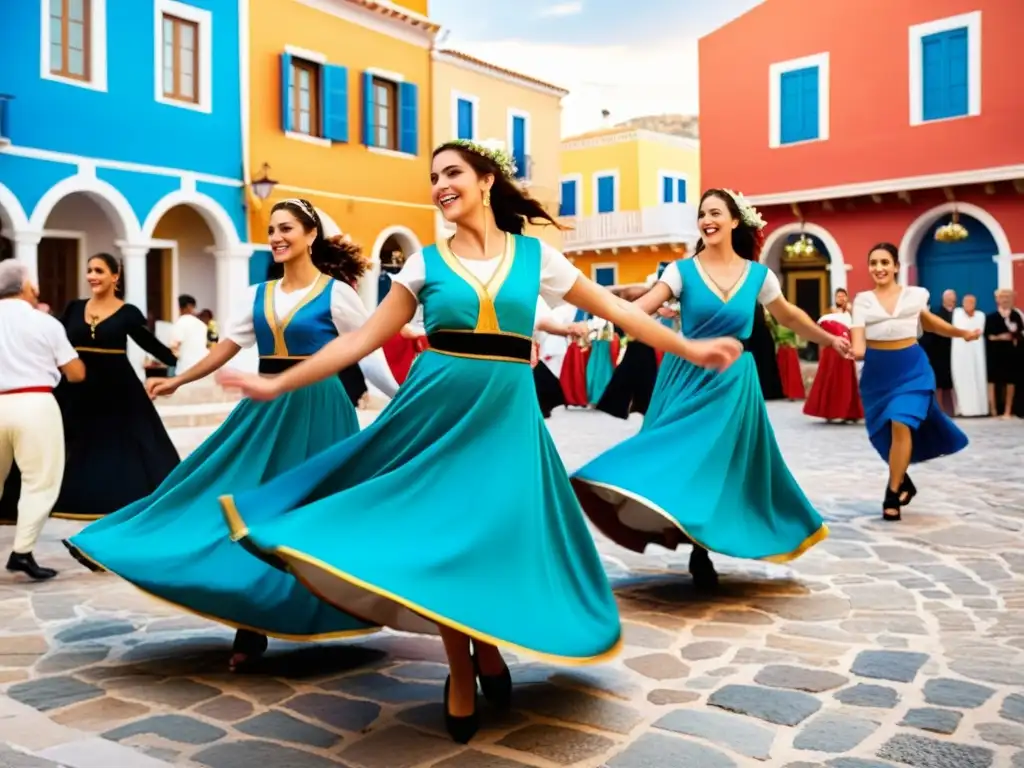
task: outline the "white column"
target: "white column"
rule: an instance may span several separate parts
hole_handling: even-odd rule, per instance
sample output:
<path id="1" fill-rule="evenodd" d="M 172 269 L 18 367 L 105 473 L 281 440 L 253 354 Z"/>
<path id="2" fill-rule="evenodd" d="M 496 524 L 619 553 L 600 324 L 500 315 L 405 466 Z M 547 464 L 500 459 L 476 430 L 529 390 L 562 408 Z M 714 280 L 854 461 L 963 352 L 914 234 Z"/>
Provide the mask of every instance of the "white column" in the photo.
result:
<path id="1" fill-rule="evenodd" d="M 148 246 L 136 245 L 120 245 L 124 267 L 124 297 L 125 301 L 134 305 L 146 316 L 148 311 L 147 300 L 148 287 L 147 280 L 147 255 L 150 250 Z"/>
<path id="2" fill-rule="evenodd" d="M 42 238 L 42 234 L 37 232 L 18 232 L 11 236 L 14 258 L 27 266 L 31 276 L 31 280 L 38 285 L 38 246 Z"/>
<path id="3" fill-rule="evenodd" d="M 213 252 L 216 263 L 216 306 L 214 310 L 219 329 L 223 335 L 233 320 L 249 308 L 245 306 L 249 299 L 249 263 L 253 250 L 251 246 L 240 244 L 224 249 L 218 249 Z M 230 365 L 234 368 L 254 372 L 258 365 L 258 356 L 254 348 L 247 350 L 243 349 Z"/>

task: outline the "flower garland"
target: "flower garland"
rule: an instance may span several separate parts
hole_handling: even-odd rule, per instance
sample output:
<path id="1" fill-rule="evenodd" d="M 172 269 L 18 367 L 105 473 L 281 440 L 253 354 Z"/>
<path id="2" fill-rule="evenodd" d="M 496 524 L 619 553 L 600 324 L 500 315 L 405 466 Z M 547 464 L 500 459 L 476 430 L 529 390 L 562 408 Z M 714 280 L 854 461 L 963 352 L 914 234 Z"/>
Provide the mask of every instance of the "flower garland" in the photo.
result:
<path id="1" fill-rule="evenodd" d="M 487 158 L 494 162 L 505 177 L 511 180 L 515 180 L 518 169 L 513 156 L 505 150 L 503 142 L 495 140 L 490 140 L 483 142 L 477 142 L 466 139 L 457 139 L 447 143 L 447 144 L 465 149 Z"/>
<path id="2" fill-rule="evenodd" d="M 766 222 L 757 209 L 751 204 L 747 200 L 742 194 L 729 189 L 723 190 L 728 193 L 734 200 L 741 213 L 742 221 L 749 226 L 757 230 L 762 230 L 766 227 Z"/>

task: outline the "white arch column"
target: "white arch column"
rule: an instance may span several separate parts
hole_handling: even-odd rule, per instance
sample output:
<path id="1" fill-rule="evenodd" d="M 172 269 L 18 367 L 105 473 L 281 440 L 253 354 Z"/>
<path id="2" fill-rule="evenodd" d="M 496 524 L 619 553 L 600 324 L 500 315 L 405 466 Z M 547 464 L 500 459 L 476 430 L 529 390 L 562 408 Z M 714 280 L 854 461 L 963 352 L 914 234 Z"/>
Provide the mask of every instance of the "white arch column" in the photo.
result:
<path id="1" fill-rule="evenodd" d="M 148 302 L 147 255 L 150 249 L 148 245 L 133 243 L 116 242 L 121 253 L 124 269 L 124 300 L 134 305 L 146 316 L 148 312 Z"/>
<path id="2" fill-rule="evenodd" d="M 25 264 L 29 271 L 30 279 L 38 285 L 38 246 L 42 238 L 42 232 L 22 231 L 11 233 L 10 238 L 13 244 L 13 255 L 15 259 Z"/>

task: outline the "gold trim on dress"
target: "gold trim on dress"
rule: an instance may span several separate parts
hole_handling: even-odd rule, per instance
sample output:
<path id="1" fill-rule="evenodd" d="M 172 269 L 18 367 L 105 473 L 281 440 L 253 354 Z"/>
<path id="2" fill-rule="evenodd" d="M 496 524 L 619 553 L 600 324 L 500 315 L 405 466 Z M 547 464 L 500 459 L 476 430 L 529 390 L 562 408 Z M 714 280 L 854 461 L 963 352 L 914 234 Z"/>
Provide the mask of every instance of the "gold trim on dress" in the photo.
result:
<path id="1" fill-rule="evenodd" d="M 482 283 L 462 262 L 450 248 L 451 238 L 436 243 L 439 253 L 447 266 L 476 292 L 479 303 L 478 317 L 474 332 L 481 333 L 496 333 L 501 331 L 496 313 L 495 300 L 510 272 L 515 258 L 516 242 L 512 234 L 506 233 L 505 246 L 496 269 L 486 284 Z"/>
<path id="2" fill-rule="evenodd" d="M 695 545 L 709 551 L 716 551 L 697 539 L 668 512 L 647 498 L 618 486 L 579 477 L 572 477 L 573 482 L 579 482 L 593 487 L 611 491 L 640 504 L 664 518 L 680 531 Z M 818 529 L 810 535 L 795 549 L 789 552 L 752 558 L 741 558 L 777 563 L 783 563 L 795 560 L 816 544 L 826 539 L 830 533 L 827 524 L 823 523 Z M 630 527 L 619 521 L 622 527 L 631 530 L 637 530 Z"/>
<path id="3" fill-rule="evenodd" d="M 100 354 L 121 355 L 126 354 L 127 349 L 116 349 L 100 348 L 81 346 L 77 346 L 73 348 L 79 352 L 84 352 Z"/>
<path id="4" fill-rule="evenodd" d="M 320 296 L 332 278 L 321 273 L 317 280 L 307 293 L 292 309 L 284 319 L 279 322 L 276 310 L 275 301 L 276 288 L 280 280 L 271 281 L 265 284 L 264 309 L 264 315 L 274 341 L 274 356 L 283 357 L 289 357 L 285 336 L 285 331 L 298 312 L 311 302 Z"/>
<path id="5" fill-rule="evenodd" d="M 530 364 L 531 360 L 524 360 L 520 358 L 492 355 L 488 355 L 464 353 L 445 351 L 429 347 L 423 352 L 430 352 L 459 358 L 485 360 L 499 362 L 506 362 Z"/>
<path id="6" fill-rule="evenodd" d="M 114 574 L 144 594 L 160 602 L 174 607 L 187 613 L 239 630 L 245 630 L 282 640 L 295 641 L 315 641 L 343 639 L 374 634 L 380 631 L 380 627 L 373 627 L 355 630 L 348 630 L 310 635 L 300 635 L 275 632 L 217 617 L 188 607 L 176 602 L 155 594 L 126 579 L 97 561 L 85 553 L 77 546 L 68 541 L 65 543 L 74 555 L 91 563 L 104 572 Z"/>
<path id="7" fill-rule="evenodd" d="M 704 269 L 700 261 L 699 257 L 694 257 L 693 262 L 699 277 L 708 289 L 712 291 L 723 303 L 727 303 L 736 296 L 745 283 L 752 270 L 752 262 L 747 261 L 743 273 L 737 280 L 732 287 L 727 290 L 723 290 L 710 276 Z"/>
<path id="8" fill-rule="evenodd" d="M 578 666 L 603 663 L 618 655 L 624 643 L 621 631 L 615 643 L 607 650 L 593 657 L 577 657 L 565 656 L 539 651 L 489 635 L 455 621 L 334 567 L 307 554 L 289 547 L 274 547 L 270 553 L 286 561 L 290 559 L 302 562 L 365 591 L 395 603 L 428 620 L 449 627 L 480 641 L 493 645 L 503 646 L 515 651 L 560 664 Z M 226 520 L 231 530 L 231 539 L 236 542 L 248 535 L 248 529 L 235 504 L 233 495 L 224 495 L 219 499 Z M 304 586 L 323 600 L 349 614 L 348 609 L 334 603 L 326 596 L 316 590 L 289 565 L 289 570 Z"/>

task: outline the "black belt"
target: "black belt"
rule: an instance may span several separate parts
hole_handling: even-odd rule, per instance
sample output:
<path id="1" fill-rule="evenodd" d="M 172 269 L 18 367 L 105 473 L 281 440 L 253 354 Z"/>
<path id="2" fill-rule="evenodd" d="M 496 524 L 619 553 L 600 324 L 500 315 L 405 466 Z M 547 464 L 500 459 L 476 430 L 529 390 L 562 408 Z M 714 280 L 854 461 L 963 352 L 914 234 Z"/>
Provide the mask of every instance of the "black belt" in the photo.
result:
<path id="1" fill-rule="evenodd" d="M 282 373 L 309 358 L 307 357 L 261 357 L 259 361 L 259 366 L 258 370 L 260 374 L 273 375 Z"/>
<path id="2" fill-rule="evenodd" d="M 459 356 L 506 361 L 512 361 L 529 363 L 532 357 L 533 341 L 528 337 L 506 334 L 442 331 L 438 331 L 427 335 L 429 348 L 438 352 Z"/>

